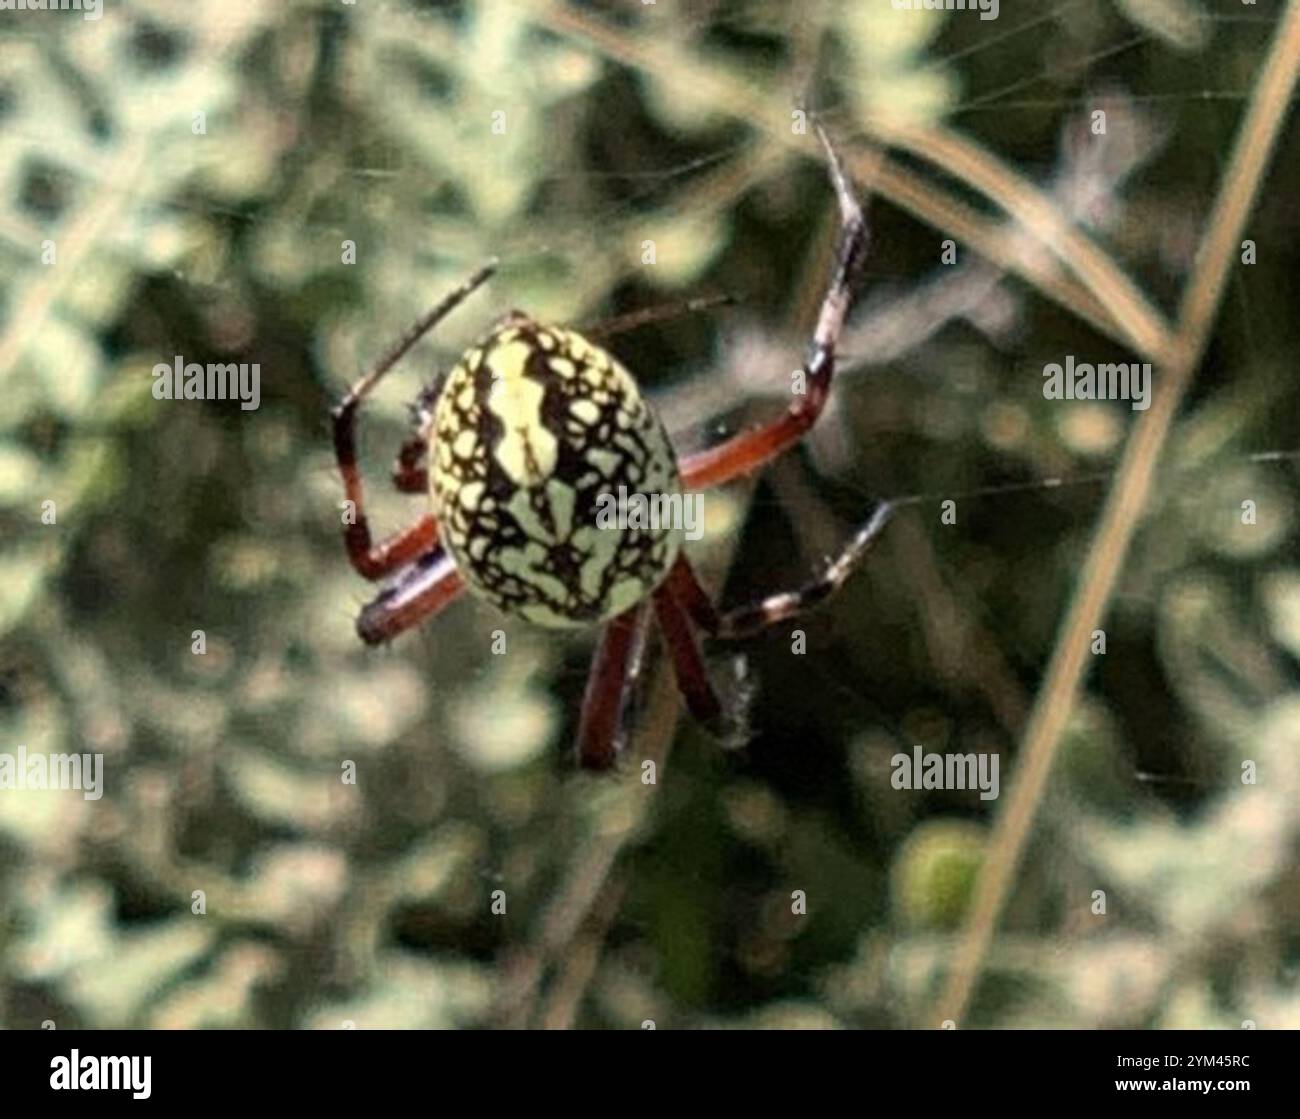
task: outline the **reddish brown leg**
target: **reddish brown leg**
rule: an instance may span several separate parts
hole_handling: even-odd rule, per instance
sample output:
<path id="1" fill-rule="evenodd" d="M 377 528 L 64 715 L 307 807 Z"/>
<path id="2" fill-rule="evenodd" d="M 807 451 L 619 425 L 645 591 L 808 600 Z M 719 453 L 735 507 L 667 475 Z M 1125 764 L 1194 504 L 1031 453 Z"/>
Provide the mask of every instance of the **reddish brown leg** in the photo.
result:
<path id="1" fill-rule="evenodd" d="M 711 636 L 717 634 L 720 626 L 720 617 L 712 601 L 698 580 L 693 568 L 683 553 L 679 553 L 666 581 L 667 588 L 696 624 Z"/>
<path id="2" fill-rule="evenodd" d="M 693 716 L 714 731 L 719 728 L 723 712 L 721 704 L 708 678 L 707 671 L 686 612 L 667 586 L 661 585 L 653 594 L 655 610 L 674 668 L 679 688 Z"/>
<path id="3" fill-rule="evenodd" d="M 435 547 L 399 575 L 396 581 L 363 609 L 357 621 L 357 632 L 367 644 L 375 645 L 387 642 L 438 612 L 460 595 L 464 588 L 464 583 L 451 558 L 440 548 Z"/>
<path id="4" fill-rule="evenodd" d="M 576 747 L 579 764 L 587 769 L 606 769 L 615 762 L 620 746 L 621 718 L 633 675 L 631 670 L 638 645 L 643 637 L 647 611 L 643 602 L 615 618 L 604 630 L 588 678 L 581 713 Z"/>
<path id="5" fill-rule="evenodd" d="M 428 493 L 428 479 L 427 468 L 422 464 L 427 451 L 427 444 L 423 435 L 414 435 L 403 443 L 394 466 L 392 476 L 395 487 L 402 493 Z"/>
<path id="6" fill-rule="evenodd" d="M 380 578 L 436 545 L 438 538 L 437 523 L 431 515 L 426 515 L 413 525 L 377 543 L 373 540 L 365 512 L 362 484 L 356 458 L 354 415 L 360 396 L 350 395 L 334 414 L 334 440 L 338 466 L 344 482 L 345 497 L 351 504 L 352 520 L 344 526 L 345 547 L 352 566 L 365 578 L 373 580 Z"/>
<path id="7" fill-rule="evenodd" d="M 435 382 L 424 387 L 411 407 L 414 431 L 402 444 L 393 468 L 393 481 L 398 491 L 406 493 L 428 493 L 427 461 L 428 447 L 426 432 L 429 428 L 440 390 L 440 382 Z"/>
<path id="8" fill-rule="evenodd" d="M 357 523 L 345 526 L 345 542 L 351 562 L 357 571 L 368 579 L 377 580 L 414 560 L 437 546 L 439 535 L 437 523 L 432 514 L 426 514 L 413 524 L 375 544 L 371 540 L 362 515 L 358 512 Z"/>
<path id="9" fill-rule="evenodd" d="M 335 452 L 347 500 L 352 503 L 353 521 L 345 526 L 345 543 L 349 558 L 355 569 L 368 579 L 380 578 L 437 545 L 437 527 L 432 517 L 424 518 L 414 526 L 377 544 L 373 542 L 365 512 L 361 479 L 357 463 L 355 421 L 361 403 L 378 382 L 411 348 L 419 339 L 488 278 L 496 268 L 493 261 L 481 268 L 462 285 L 450 293 L 411 327 L 350 390 L 333 412 Z"/>
<path id="10" fill-rule="evenodd" d="M 829 394 L 835 363 L 835 350 L 852 297 L 854 284 L 863 264 L 868 246 L 868 232 L 862 208 L 851 188 L 838 154 L 821 129 L 817 130 L 829 156 L 831 177 L 841 211 L 841 233 L 834 270 L 823 301 L 808 357 L 803 366 L 805 392 L 797 397 L 784 416 L 769 424 L 740 434 L 717 446 L 689 456 L 681 463 L 681 473 L 686 489 L 704 489 L 754 471 L 792 446 L 811 428 L 822 411 Z"/>

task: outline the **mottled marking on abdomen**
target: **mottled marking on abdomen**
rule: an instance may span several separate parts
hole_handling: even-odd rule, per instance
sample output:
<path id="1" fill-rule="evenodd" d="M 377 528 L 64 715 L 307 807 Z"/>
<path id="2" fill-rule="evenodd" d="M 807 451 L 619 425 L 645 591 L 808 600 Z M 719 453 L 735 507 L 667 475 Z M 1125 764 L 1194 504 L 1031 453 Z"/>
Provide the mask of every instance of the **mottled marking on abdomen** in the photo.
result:
<path id="1" fill-rule="evenodd" d="M 618 492 L 676 495 L 681 488 L 675 455 L 660 422 L 625 369 L 610 355 L 572 330 L 543 326 L 515 312 L 457 364 L 447 377 L 431 421 L 430 491 L 442 536 L 471 588 L 503 609 L 546 627 L 589 626 L 619 614 L 649 594 L 664 579 L 681 546 L 681 526 L 642 529 L 597 527 L 598 499 Z"/>

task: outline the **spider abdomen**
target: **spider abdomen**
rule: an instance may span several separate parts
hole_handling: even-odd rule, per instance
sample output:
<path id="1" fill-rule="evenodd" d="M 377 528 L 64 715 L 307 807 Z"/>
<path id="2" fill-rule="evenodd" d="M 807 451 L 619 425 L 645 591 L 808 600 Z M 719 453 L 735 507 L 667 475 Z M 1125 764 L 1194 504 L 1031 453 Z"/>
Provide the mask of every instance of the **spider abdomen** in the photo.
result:
<path id="1" fill-rule="evenodd" d="M 546 627 L 572 627 L 596 624 L 617 615 L 647 596 L 665 578 L 681 547 L 682 524 L 627 514 L 623 496 L 680 499 L 680 479 L 674 452 L 660 422 L 628 372 L 609 354 L 572 330 L 545 326 L 515 312 L 461 359 L 447 377 L 431 419 L 430 493 L 442 536 L 469 586 L 504 610 Z"/>

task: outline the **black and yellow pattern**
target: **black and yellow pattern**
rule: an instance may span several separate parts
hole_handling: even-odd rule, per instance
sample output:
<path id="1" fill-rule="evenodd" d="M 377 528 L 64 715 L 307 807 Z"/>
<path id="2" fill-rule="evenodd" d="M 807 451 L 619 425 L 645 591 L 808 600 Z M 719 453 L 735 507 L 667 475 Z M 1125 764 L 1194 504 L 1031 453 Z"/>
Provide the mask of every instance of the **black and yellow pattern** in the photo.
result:
<path id="1" fill-rule="evenodd" d="M 430 493 L 444 539 L 469 587 L 498 606 L 541 626 L 585 627 L 618 615 L 646 597 L 666 576 L 681 547 L 681 525 L 637 528 L 597 525 L 601 498 L 620 493 L 678 495 L 681 486 L 675 454 L 661 423 L 626 370 L 611 355 L 572 330 L 542 325 L 515 311 L 460 360 L 447 377 L 430 421 Z"/>

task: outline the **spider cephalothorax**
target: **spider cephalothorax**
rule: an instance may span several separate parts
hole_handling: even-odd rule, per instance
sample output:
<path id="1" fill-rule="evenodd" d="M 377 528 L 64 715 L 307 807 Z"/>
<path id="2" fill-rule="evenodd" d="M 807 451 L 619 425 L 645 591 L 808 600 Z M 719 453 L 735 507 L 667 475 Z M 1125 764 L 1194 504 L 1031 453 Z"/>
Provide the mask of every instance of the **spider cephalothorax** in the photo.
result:
<path id="1" fill-rule="evenodd" d="M 431 418 L 429 478 L 433 509 L 448 549 L 469 586 L 503 609 L 540 625 L 556 627 L 588 626 L 611 618 L 646 598 L 666 577 L 681 547 L 681 525 L 646 526 L 598 516 L 613 493 L 679 494 L 680 482 L 675 454 L 658 418 L 627 371 L 613 357 L 572 330 L 541 325 L 514 311 L 449 372 Z"/>
<path id="2" fill-rule="evenodd" d="M 822 600 L 845 580 L 890 517 L 890 506 L 882 504 L 836 560 L 806 587 L 719 615 L 683 553 L 681 523 L 642 523 L 634 518 L 601 520 L 600 505 L 617 491 L 670 499 L 751 473 L 799 441 L 823 409 L 832 384 L 835 350 L 868 243 L 865 220 L 835 151 L 823 135 L 841 215 L 841 239 L 800 382 L 804 386 L 782 417 L 678 461 L 664 430 L 630 374 L 607 352 L 573 330 L 540 324 L 515 311 L 458 361 L 438 391 L 421 396 L 419 428 L 400 450 L 393 479 L 401 491 L 430 494 L 432 510 L 407 529 L 375 543 L 365 517 L 355 443 L 355 415 L 362 400 L 418 339 L 489 278 L 496 266 L 486 265 L 421 318 L 352 389 L 334 412 L 334 444 L 347 499 L 345 542 L 353 566 L 368 579 L 393 578 L 358 617 L 358 632 L 370 644 L 385 642 L 437 613 L 469 586 L 502 608 L 547 627 L 605 624 L 578 721 L 577 752 L 582 765 L 604 769 L 617 758 L 624 704 L 653 611 L 691 714 L 712 727 L 726 722 L 699 649 L 696 630 L 717 638 L 743 637 Z"/>

